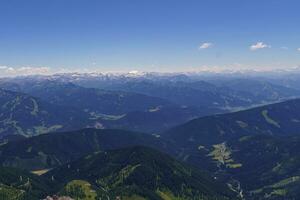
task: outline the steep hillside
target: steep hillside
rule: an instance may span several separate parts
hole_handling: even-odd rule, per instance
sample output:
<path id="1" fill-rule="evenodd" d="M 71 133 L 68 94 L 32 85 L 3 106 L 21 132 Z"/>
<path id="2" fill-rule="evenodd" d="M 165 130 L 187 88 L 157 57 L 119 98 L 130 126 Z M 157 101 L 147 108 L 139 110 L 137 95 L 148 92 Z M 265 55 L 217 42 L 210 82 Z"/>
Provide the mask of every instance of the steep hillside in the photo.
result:
<path id="1" fill-rule="evenodd" d="M 192 163 L 196 166 L 209 170 L 219 180 L 225 181 L 235 191 L 239 193 L 246 199 L 256 200 L 259 199 L 289 200 L 296 199 L 300 194 L 298 189 L 300 185 L 300 158 L 299 154 L 300 146 L 300 138 L 286 138 L 264 135 L 254 135 L 250 136 L 245 136 L 225 142 L 217 143 L 213 145 L 183 146 L 184 151 L 181 153 L 179 158 L 183 159 L 187 162 Z"/>
<path id="2" fill-rule="evenodd" d="M 180 124 L 187 122 L 190 120 L 203 116 L 209 115 L 211 113 L 217 113 L 220 111 L 217 109 L 209 109 L 203 110 L 196 107 L 192 107 L 178 106 L 162 106 L 147 110 L 148 111 L 137 111 L 128 113 L 118 119 L 110 120 L 108 119 L 103 122 L 104 126 L 111 128 L 115 128 L 146 132 L 147 133 L 152 133 L 156 134 L 160 133 Z"/>
<path id="3" fill-rule="evenodd" d="M 297 136 L 300 132 L 300 113 L 298 112 L 300 109 L 300 99 L 283 102 L 264 106 L 242 111 L 231 113 L 204 117 L 196 119 L 167 131 L 164 135 L 176 141 L 193 144 L 193 141 L 198 141 L 204 144 L 214 144 L 247 135 L 258 134 L 262 134 L 282 136 Z"/>
<path id="4" fill-rule="evenodd" d="M 253 199 L 282 199 L 289 200 L 299 198 L 300 190 L 296 189 L 300 187 L 300 157 L 299 153 L 300 147 L 300 138 L 282 138 L 270 136 L 257 135 L 259 136 L 253 136 L 243 137 L 238 140 L 229 142 L 225 144 L 227 151 L 228 158 L 225 160 L 225 164 L 221 164 L 219 170 L 222 169 L 228 172 L 235 180 L 239 180 L 243 189 L 244 189 L 246 195 Z M 214 158 L 219 157 L 214 154 Z M 214 160 L 220 163 L 218 159 Z M 228 162 L 231 158 L 232 162 Z"/>
<path id="5" fill-rule="evenodd" d="M 85 129 L 84 130 L 61 133 L 44 134 L 44 135 L 34 137 L 23 140 L 12 141 L 5 145 L 0 146 L 0 161 L 4 166 L 17 167 L 30 170 L 46 170 L 57 166 L 74 160 L 80 157 L 95 151 L 99 151 L 124 147 L 135 145 L 143 145 L 157 148 L 167 152 L 172 151 L 172 148 L 165 142 L 155 136 L 119 130 L 107 130 Z"/>
<path id="6" fill-rule="evenodd" d="M 215 182 L 212 178 L 197 170 L 189 167 L 181 163 L 176 161 L 170 157 L 155 150 L 143 147 L 134 147 L 130 148 L 104 152 L 97 152 L 71 163 L 65 165 L 53 170 L 42 176 L 51 180 L 60 188 L 64 185 L 66 185 L 64 189 L 60 190 L 62 194 L 77 198 L 81 195 L 86 196 L 84 186 L 88 186 L 94 190 L 94 194 L 105 199 L 115 199 L 119 197 L 122 199 L 147 199 L 151 200 L 184 199 L 233 199 L 234 193 L 230 192 L 226 186 Z M 80 188 L 76 190 L 81 192 L 74 194 L 74 188 Z"/>
<path id="7" fill-rule="evenodd" d="M 239 112 L 205 117 L 193 120 L 183 125 L 173 128 L 162 135 L 163 138 L 176 143 L 181 152 L 177 154 L 177 158 L 193 164 L 197 166 L 208 170 L 215 174 L 217 179 L 226 181 L 233 189 L 249 199 L 295 199 L 299 193 L 295 188 L 299 187 L 299 172 L 300 156 L 298 155 L 300 143 L 300 127 L 299 120 L 300 100 L 292 100 L 290 101 L 274 104 Z"/>
<path id="8" fill-rule="evenodd" d="M 3 200 L 37 200 L 47 196 L 46 195 L 53 192 L 51 187 L 47 180 L 37 176 L 25 171 L 11 168 L 0 167 L 0 199 Z"/>

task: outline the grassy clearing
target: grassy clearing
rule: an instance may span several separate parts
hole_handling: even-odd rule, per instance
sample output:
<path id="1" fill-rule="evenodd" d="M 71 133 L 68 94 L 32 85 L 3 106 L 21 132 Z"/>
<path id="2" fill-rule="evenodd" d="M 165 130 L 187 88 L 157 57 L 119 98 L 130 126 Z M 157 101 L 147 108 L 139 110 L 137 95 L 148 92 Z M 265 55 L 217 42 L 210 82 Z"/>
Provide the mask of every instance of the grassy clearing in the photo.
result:
<path id="1" fill-rule="evenodd" d="M 62 195 L 69 196 L 72 198 L 80 200 L 95 200 L 97 196 L 96 191 L 93 190 L 91 186 L 91 184 L 86 181 L 82 180 L 74 180 L 70 182 L 63 188 Z"/>
<path id="2" fill-rule="evenodd" d="M 232 157 L 232 152 L 230 148 L 228 147 L 227 146 L 225 142 L 224 143 L 213 145 L 214 150 L 207 155 L 213 158 L 212 159 L 216 161 L 218 163 L 227 167 L 228 168 L 238 168 L 242 167 L 242 164 L 238 163 L 235 162 Z"/>
<path id="3" fill-rule="evenodd" d="M 268 114 L 268 110 L 264 110 L 263 109 L 262 114 L 264 118 L 268 123 L 273 125 L 279 128 L 280 128 L 280 127 L 279 123 L 272 119 Z"/>
<path id="4" fill-rule="evenodd" d="M 40 176 L 48 172 L 50 169 L 41 169 L 43 170 L 39 170 L 31 171 L 31 173 L 35 174 L 39 176 Z"/>

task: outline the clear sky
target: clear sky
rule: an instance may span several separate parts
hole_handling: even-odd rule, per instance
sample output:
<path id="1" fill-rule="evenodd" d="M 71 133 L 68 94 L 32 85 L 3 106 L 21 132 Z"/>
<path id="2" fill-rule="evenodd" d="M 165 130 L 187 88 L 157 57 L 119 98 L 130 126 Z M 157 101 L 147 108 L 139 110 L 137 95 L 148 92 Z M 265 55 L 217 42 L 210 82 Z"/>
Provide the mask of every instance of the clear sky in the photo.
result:
<path id="1" fill-rule="evenodd" d="M 182 71 L 203 69 L 246 68 L 253 69 L 294 67 L 300 65 L 300 22 L 300 0 L 295 0 L 0 0 L 0 73 L 22 73 L 28 71 L 42 72 L 49 70 L 59 72 L 63 70 L 74 70 L 125 71 L 130 70 L 153 71 Z"/>

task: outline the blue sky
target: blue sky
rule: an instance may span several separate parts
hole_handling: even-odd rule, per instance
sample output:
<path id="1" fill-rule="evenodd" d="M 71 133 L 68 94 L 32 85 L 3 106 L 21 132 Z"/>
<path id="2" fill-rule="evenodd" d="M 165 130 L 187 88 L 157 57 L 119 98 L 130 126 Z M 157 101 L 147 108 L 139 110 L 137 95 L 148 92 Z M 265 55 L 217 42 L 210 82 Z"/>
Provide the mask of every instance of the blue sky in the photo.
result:
<path id="1" fill-rule="evenodd" d="M 27 70 L 49 70 L 57 72 L 64 70 L 76 70 L 123 71 L 131 70 L 152 71 L 175 71 L 198 70 L 204 68 L 211 69 L 240 68 L 258 69 L 271 68 L 286 68 L 298 66 L 300 62 L 300 25 L 300 2 L 295 0 L 131 0 L 10 0 L 0 0 L 0 70 L 4 73 L 10 70 L 17 74 Z M 19 72 L 14 72 L 17 68 Z"/>

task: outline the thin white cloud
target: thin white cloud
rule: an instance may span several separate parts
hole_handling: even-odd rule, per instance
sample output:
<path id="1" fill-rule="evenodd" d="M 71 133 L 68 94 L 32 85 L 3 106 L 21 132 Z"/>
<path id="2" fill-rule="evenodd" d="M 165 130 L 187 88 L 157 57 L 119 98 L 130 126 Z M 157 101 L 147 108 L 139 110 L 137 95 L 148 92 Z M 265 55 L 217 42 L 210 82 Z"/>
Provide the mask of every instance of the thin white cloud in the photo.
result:
<path id="1" fill-rule="evenodd" d="M 271 48 L 271 46 L 262 42 L 257 42 L 257 43 L 250 46 L 250 50 L 253 51 L 255 51 L 261 49 L 267 48 Z"/>
<path id="2" fill-rule="evenodd" d="M 213 43 L 207 42 L 204 43 L 199 46 L 200 51 L 202 49 L 207 49 L 212 47 L 213 45 Z"/>
<path id="3" fill-rule="evenodd" d="M 128 74 L 138 74 L 140 72 L 137 70 L 133 70 L 128 72 L 130 73 Z"/>
<path id="4" fill-rule="evenodd" d="M 300 52 L 300 48 L 299 48 L 296 50 Z"/>
<path id="5" fill-rule="evenodd" d="M 51 69 L 47 67 L 16 67 L 0 66 L 1 77 L 2 76 L 15 76 L 38 75 L 47 75 L 51 73 Z"/>
<path id="6" fill-rule="evenodd" d="M 4 70 L 8 68 L 7 66 L 0 66 L 0 70 Z"/>
<path id="7" fill-rule="evenodd" d="M 283 50 L 288 50 L 289 48 L 284 46 L 279 48 Z"/>

